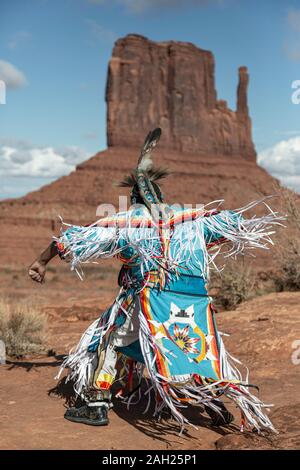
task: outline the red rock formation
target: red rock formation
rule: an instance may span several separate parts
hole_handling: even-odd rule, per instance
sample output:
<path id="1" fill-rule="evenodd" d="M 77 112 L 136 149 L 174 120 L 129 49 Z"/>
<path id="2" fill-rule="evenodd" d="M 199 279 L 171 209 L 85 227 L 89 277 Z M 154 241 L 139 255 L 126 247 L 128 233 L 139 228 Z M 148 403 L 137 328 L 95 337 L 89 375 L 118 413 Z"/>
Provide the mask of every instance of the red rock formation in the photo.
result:
<path id="1" fill-rule="evenodd" d="M 72 173 L 19 199 L 0 202 L 0 257 L 3 264 L 11 265 L 21 261 L 26 266 L 60 228 L 58 214 L 68 222 L 83 224 L 96 220 L 96 207 L 102 203 L 114 203 L 118 211 L 118 195 L 129 193 L 124 189 L 116 188 L 112 183 L 119 181 L 135 167 L 140 147 L 147 132 L 152 128 L 159 125 L 163 128 L 162 140 L 154 155 L 155 162 L 158 166 L 169 167 L 174 174 L 162 184 L 167 202 L 206 203 L 216 199 L 225 198 L 225 208 L 234 208 L 265 195 L 274 193 L 274 179 L 256 164 L 254 147 L 251 138 L 251 123 L 248 115 L 247 96 L 248 76 L 246 67 L 240 68 L 237 102 L 237 113 L 229 110 L 225 101 L 217 100 L 214 81 L 214 59 L 212 54 L 187 43 L 156 43 L 134 34 L 117 41 L 109 68 L 107 93 L 108 111 L 108 134 L 109 148 L 77 166 Z M 261 253 L 259 259 L 264 264 L 264 259 Z"/>
<path id="2" fill-rule="evenodd" d="M 157 43 L 149 40 L 142 36 L 131 34 L 117 41 L 109 65 L 106 96 L 108 121 L 107 126 L 108 146 L 138 146 L 150 128 L 160 126 L 163 130 L 162 146 L 185 153 L 195 153 L 223 155 L 236 155 L 246 159 L 255 160 L 256 154 L 251 135 L 251 121 L 248 113 L 247 98 L 248 75 L 246 67 L 239 68 L 239 82 L 237 96 L 237 112 L 231 111 L 224 101 L 218 101 L 215 86 L 214 58 L 212 53 L 199 48 L 190 43 L 176 42 L 171 41 Z"/>
<path id="3" fill-rule="evenodd" d="M 249 113 L 247 99 L 247 91 L 249 80 L 249 75 L 247 69 L 248 68 L 244 66 L 239 68 L 239 80 L 237 92 L 237 112 L 240 118 L 246 116 L 244 117 L 248 117 Z"/>

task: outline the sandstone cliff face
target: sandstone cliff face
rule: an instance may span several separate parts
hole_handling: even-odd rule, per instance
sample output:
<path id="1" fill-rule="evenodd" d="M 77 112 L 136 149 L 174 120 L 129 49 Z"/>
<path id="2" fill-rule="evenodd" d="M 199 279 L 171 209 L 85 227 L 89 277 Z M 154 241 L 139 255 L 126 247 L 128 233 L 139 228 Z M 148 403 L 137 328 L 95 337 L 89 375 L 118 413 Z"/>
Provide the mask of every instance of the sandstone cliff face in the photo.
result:
<path id="1" fill-rule="evenodd" d="M 163 129 L 162 146 L 172 150 L 178 150 L 184 153 L 196 153 L 222 155 L 235 155 L 255 161 L 256 154 L 251 135 L 251 122 L 248 111 L 247 99 L 248 75 L 246 67 L 240 67 L 237 94 L 237 112 L 230 110 L 225 101 L 217 99 L 215 87 L 214 57 L 212 53 L 198 48 L 192 44 L 172 41 L 157 43 L 138 35 L 131 34 L 117 41 L 109 65 L 106 96 L 107 104 L 107 134 L 109 146 L 139 146 L 149 129 L 159 126 Z"/>

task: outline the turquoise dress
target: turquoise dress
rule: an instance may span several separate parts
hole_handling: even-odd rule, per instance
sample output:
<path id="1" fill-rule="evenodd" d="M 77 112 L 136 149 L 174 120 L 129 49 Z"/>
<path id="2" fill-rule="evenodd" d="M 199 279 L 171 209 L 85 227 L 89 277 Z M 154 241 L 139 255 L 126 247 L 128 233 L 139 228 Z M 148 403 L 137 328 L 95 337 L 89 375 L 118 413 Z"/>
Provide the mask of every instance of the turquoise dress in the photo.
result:
<path id="1" fill-rule="evenodd" d="M 136 374 L 141 374 L 145 366 L 151 383 L 149 388 L 155 390 L 156 414 L 166 405 L 182 426 L 188 420 L 181 411 L 186 404 L 214 406 L 212 399 L 224 395 L 233 400 L 240 409 L 246 422 L 258 429 L 262 427 L 272 428 L 272 424 L 263 412 L 264 404 L 252 394 L 225 348 L 216 326 L 213 306 L 206 287 L 210 269 L 215 267 L 215 258 L 221 249 L 229 256 L 235 256 L 249 248 L 265 247 L 270 241 L 271 229 L 278 219 L 273 212 L 262 218 L 245 219 L 243 215 L 244 209 L 233 211 L 208 210 L 204 208 L 186 209 L 176 206 L 165 206 L 164 217 L 155 217 L 142 205 L 128 211 L 107 217 L 88 227 L 71 226 L 64 231 L 58 241 L 61 256 L 70 261 L 71 267 L 79 273 L 84 263 L 97 261 L 101 258 L 117 257 L 123 265 L 119 279 L 121 286 L 119 294 L 112 305 L 84 334 L 75 352 L 69 356 L 64 365 L 71 369 L 70 376 L 76 381 L 77 393 L 89 386 L 93 369 L 93 359 L 99 349 L 99 345 L 105 349 L 111 332 L 122 325 L 133 310 L 133 306 L 138 303 L 140 330 L 139 341 L 120 349 L 121 353 L 137 361 Z"/>

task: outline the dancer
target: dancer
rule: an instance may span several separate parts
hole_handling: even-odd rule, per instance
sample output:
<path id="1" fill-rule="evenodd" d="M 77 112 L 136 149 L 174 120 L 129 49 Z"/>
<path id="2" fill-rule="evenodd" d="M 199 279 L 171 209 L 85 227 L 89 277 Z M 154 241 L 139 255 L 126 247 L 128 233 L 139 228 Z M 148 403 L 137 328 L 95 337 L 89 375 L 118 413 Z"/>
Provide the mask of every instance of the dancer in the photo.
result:
<path id="1" fill-rule="evenodd" d="M 38 282 L 43 282 L 47 263 L 57 254 L 71 263 L 71 268 L 79 272 L 83 263 L 94 262 L 101 258 L 116 257 L 123 263 L 119 277 L 120 291 L 112 305 L 84 333 L 76 349 L 66 359 L 61 368 L 69 368 L 69 379 L 73 379 L 75 392 L 84 400 L 83 406 L 69 408 L 64 415 L 67 420 L 93 425 L 104 425 L 108 423 L 108 411 L 112 405 L 112 384 L 121 399 L 130 404 L 143 395 L 148 396 L 148 406 L 155 402 L 155 415 L 159 416 L 166 408 L 182 427 L 189 422 L 183 411 L 190 404 L 211 415 L 213 425 L 228 425 L 234 418 L 222 403 L 223 398 L 231 399 L 241 411 L 242 423 L 253 429 L 275 430 L 265 411 L 266 405 L 250 392 L 248 377 L 244 379 L 236 366 L 236 362 L 227 352 L 215 322 L 214 309 L 206 288 L 211 266 L 216 268 L 215 257 L 219 254 L 234 257 L 249 249 L 269 247 L 275 224 L 280 224 L 281 218 L 269 208 L 265 201 L 261 201 L 267 209 L 267 215 L 246 219 L 243 214 L 259 202 L 251 203 L 245 207 L 234 211 L 213 209 L 209 206 L 190 209 L 165 204 L 158 181 L 167 175 L 167 171 L 153 168 L 151 153 L 160 138 L 161 130 L 156 129 L 149 133 L 142 148 L 136 170 L 120 184 L 131 187 L 131 208 L 126 212 L 121 212 L 101 219 L 89 226 L 69 226 L 61 233 L 29 268 L 29 277 Z"/>

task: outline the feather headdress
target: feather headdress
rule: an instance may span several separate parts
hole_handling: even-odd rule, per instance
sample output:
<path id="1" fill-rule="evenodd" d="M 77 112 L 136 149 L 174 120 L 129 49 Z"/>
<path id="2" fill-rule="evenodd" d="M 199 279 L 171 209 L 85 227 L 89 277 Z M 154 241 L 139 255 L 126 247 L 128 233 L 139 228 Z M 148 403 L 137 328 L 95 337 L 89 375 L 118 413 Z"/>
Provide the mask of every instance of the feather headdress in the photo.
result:
<path id="1" fill-rule="evenodd" d="M 160 204 L 160 201 L 158 197 L 157 192 L 152 183 L 154 183 L 159 180 L 168 176 L 169 172 L 167 169 L 159 168 L 155 168 L 153 164 L 151 151 L 156 147 L 161 135 L 161 128 L 157 128 L 149 132 L 143 144 L 136 169 L 128 176 L 124 180 L 120 182 L 118 186 L 123 187 L 137 187 L 141 197 L 146 206 L 150 209 L 152 204 Z"/>
<path id="2" fill-rule="evenodd" d="M 168 169 L 160 168 L 152 168 L 147 172 L 151 182 L 155 182 L 160 180 L 166 177 L 171 173 Z M 134 171 L 129 175 L 127 176 L 117 185 L 120 187 L 132 187 L 137 183 L 136 179 L 136 175 Z"/>

